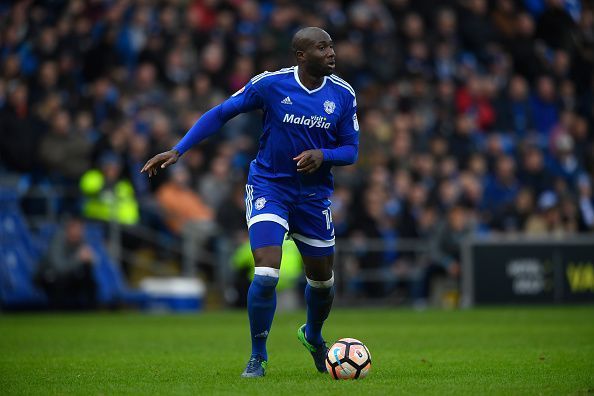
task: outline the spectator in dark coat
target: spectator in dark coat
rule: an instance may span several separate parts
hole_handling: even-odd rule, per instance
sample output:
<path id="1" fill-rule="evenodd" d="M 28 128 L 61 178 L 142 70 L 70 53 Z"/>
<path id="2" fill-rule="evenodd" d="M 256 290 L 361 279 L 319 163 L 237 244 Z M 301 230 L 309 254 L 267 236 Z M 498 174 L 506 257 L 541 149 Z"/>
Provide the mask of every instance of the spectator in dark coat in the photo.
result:
<path id="1" fill-rule="evenodd" d="M 18 83 L 8 90 L 8 99 L 6 104 L 0 112 L 0 129 L 1 133 L 0 146 L 0 162 L 10 170 L 15 171 L 26 172 L 34 170 L 37 166 L 37 156 L 34 154 L 37 150 L 42 129 L 40 123 L 32 113 L 28 103 L 28 89 L 26 85 Z"/>
<path id="2" fill-rule="evenodd" d="M 550 171 L 546 168 L 545 160 L 542 151 L 536 147 L 529 147 L 522 153 L 521 164 L 519 174 L 519 179 L 524 187 L 530 188 L 535 195 L 538 196 L 543 192 L 552 188 L 553 180 L 553 176 Z"/>
<path id="3" fill-rule="evenodd" d="M 51 128 L 46 135 L 42 138 L 39 150 L 39 157 L 47 172 L 54 174 L 61 179 L 68 179 L 76 183 L 81 176 L 90 166 L 90 156 L 92 145 L 90 141 L 84 136 L 73 128 L 72 128 L 70 116 L 66 111 L 60 111 L 52 116 L 51 124 Z"/>
<path id="4" fill-rule="evenodd" d="M 544 68 L 541 60 L 540 51 L 534 39 L 535 26 L 533 18 L 528 13 L 519 13 L 516 18 L 516 34 L 508 41 L 506 41 L 506 45 L 512 57 L 514 70 L 532 83 L 535 77 L 543 72 Z"/>
<path id="5" fill-rule="evenodd" d="M 568 50 L 572 49 L 576 32 L 576 26 L 573 20 L 563 7 L 564 0 L 547 0 L 547 7 L 543 13 L 539 16 L 537 23 L 536 37 L 542 39 L 549 47 L 556 49 L 563 49 Z"/>
<path id="6" fill-rule="evenodd" d="M 501 97 L 497 104 L 496 111 L 497 116 L 495 128 L 500 131 L 505 132 L 512 132 L 522 137 L 534 129 L 534 120 L 529 96 L 530 92 L 526 79 L 519 75 L 515 75 L 510 81 L 506 95 Z"/>
<path id="7" fill-rule="evenodd" d="M 62 229 L 58 231 L 52 240 L 50 246 L 39 267 L 37 278 L 38 283 L 42 286 L 48 296 L 51 308 L 58 309 L 82 309 L 95 307 L 96 301 L 96 285 L 93 273 L 93 267 L 96 263 L 96 256 L 89 244 L 85 241 L 84 230 L 84 223 L 81 219 L 73 217 L 67 220 Z"/>

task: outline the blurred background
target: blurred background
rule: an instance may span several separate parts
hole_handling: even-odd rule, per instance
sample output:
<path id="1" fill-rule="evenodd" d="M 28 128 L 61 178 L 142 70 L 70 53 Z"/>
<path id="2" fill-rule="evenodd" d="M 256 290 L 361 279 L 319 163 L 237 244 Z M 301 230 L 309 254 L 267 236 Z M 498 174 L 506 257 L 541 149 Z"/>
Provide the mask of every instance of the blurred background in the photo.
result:
<path id="1" fill-rule="evenodd" d="M 242 87 L 254 75 L 295 64 L 290 48 L 291 36 L 302 26 L 320 26 L 334 38 L 338 74 L 356 89 L 361 129 L 359 162 L 354 166 L 336 168 L 332 213 L 336 234 L 337 305 L 363 305 L 459 307 L 480 304 L 594 302 L 594 132 L 594 2 L 574 0 L 361 0 L 357 1 L 149 0 L 0 1 L 0 304 L 4 310 L 39 309 L 127 309 L 188 311 L 244 306 L 253 266 L 245 225 L 244 188 L 249 161 L 255 157 L 261 128 L 261 113 L 238 115 L 213 137 L 188 151 L 175 166 L 151 179 L 138 171 L 151 155 L 170 149 L 203 113 Z M 291 240 L 285 242 L 279 290 L 279 309 L 299 308 L 304 281 L 299 254 Z"/>

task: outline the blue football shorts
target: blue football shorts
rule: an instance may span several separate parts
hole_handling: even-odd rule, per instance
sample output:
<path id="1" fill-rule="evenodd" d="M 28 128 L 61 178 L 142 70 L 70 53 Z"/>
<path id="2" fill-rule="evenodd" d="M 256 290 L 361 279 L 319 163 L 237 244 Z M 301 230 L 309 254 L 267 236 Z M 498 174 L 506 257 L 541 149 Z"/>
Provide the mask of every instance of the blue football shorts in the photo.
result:
<path id="1" fill-rule="evenodd" d="M 330 206 L 331 202 L 328 198 L 312 199 L 300 199 L 280 190 L 272 189 L 268 186 L 262 188 L 253 184 L 247 184 L 245 197 L 246 209 L 246 218 L 252 250 L 267 246 L 281 246 L 287 233 L 293 239 L 303 256 L 317 257 L 330 255 L 334 253 L 335 238 Z"/>

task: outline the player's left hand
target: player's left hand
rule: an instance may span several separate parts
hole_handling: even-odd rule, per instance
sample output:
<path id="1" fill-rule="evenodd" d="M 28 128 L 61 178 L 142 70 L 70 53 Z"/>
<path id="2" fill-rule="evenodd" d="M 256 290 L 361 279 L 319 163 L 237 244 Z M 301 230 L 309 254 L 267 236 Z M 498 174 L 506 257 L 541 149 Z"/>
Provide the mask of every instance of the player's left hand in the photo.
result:
<path id="1" fill-rule="evenodd" d="M 313 149 L 315 150 L 307 150 L 303 152 L 297 156 L 292 159 L 297 161 L 297 172 L 303 173 L 310 174 L 314 172 L 322 165 L 323 159 L 323 154 L 321 150 Z"/>

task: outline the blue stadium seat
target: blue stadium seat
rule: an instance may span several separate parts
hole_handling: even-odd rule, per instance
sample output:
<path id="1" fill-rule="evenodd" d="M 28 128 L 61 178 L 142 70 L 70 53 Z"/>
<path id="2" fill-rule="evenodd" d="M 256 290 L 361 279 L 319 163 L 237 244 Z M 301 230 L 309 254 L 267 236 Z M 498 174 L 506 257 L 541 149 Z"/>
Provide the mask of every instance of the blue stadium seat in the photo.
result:
<path id="1" fill-rule="evenodd" d="M 126 283 L 125 278 L 119 266 L 112 259 L 106 249 L 103 242 L 103 237 L 101 228 L 96 225 L 90 224 L 86 226 L 85 234 L 90 245 L 94 252 L 98 256 L 98 260 L 94 268 L 94 273 L 97 284 L 98 302 L 105 305 L 122 304 L 126 304 L 140 306 L 148 299 L 147 295 L 143 292 L 132 289 Z"/>
<path id="2" fill-rule="evenodd" d="M 0 211 L 0 232 L 2 236 L 2 242 L 7 243 L 23 245 L 29 255 L 37 261 L 41 256 L 45 247 L 41 240 L 34 237 L 30 230 L 24 217 L 21 213 L 18 207 L 3 207 Z"/>
<path id="3" fill-rule="evenodd" d="M 46 251 L 52 238 L 58 229 L 58 225 L 55 223 L 43 223 L 38 226 L 37 232 L 33 236 L 36 246 L 40 249 L 41 253 Z"/>
<path id="4" fill-rule="evenodd" d="M 3 243 L 0 247 L 0 305 L 4 308 L 10 309 L 27 308 L 38 308 L 47 306 L 47 299 L 43 292 L 36 287 L 33 282 L 33 277 L 29 269 L 32 264 L 27 261 L 31 259 L 25 255 L 21 247 L 17 245 Z"/>
<path id="5" fill-rule="evenodd" d="M 15 189 L 2 186 L 0 186 L 0 210 L 6 208 L 10 206 L 14 206 L 18 205 L 18 201 L 19 197 L 17 192 Z"/>
<path id="6" fill-rule="evenodd" d="M 6 309 L 40 308 L 47 305 L 47 299 L 44 293 L 35 286 L 33 280 L 42 251 L 42 247 L 34 238 L 30 232 L 26 222 L 20 211 L 18 194 L 12 189 L 0 187 L 0 306 Z"/>

